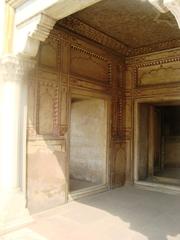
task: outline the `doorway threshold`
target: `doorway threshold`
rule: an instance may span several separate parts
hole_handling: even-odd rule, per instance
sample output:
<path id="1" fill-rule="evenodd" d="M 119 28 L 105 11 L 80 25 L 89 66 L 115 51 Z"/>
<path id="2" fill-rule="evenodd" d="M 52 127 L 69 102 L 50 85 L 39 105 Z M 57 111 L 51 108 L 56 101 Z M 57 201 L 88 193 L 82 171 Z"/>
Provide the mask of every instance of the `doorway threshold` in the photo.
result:
<path id="1" fill-rule="evenodd" d="M 152 191 L 160 192 L 170 194 L 176 195 L 180 195 L 180 186 L 176 185 L 173 185 L 160 182 L 162 183 L 159 183 L 151 181 L 135 181 L 134 184 L 136 188 Z"/>
<path id="2" fill-rule="evenodd" d="M 109 188 L 106 184 L 103 184 L 99 185 L 93 186 L 78 190 L 70 192 L 68 197 L 69 201 L 71 201 L 79 198 L 84 197 L 95 194 L 107 191 L 109 190 Z"/>

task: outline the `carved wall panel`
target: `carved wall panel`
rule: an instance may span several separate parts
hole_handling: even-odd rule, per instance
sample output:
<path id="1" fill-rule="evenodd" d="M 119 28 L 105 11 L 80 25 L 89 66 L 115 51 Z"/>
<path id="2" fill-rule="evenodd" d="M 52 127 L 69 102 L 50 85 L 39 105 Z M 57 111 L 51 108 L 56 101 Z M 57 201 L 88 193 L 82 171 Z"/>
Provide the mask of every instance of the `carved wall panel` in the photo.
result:
<path id="1" fill-rule="evenodd" d="M 114 96 L 112 99 L 112 135 L 114 139 L 118 139 L 122 138 L 121 133 L 122 135 L 123 121 L 123 103 L 122 96 Z"/>
<path id="2" fill-rule="evenodd" d="M 133 72 L 132 68 L 129 67 L 128 69 L 128 66 L 125 72 L 125 89 L 127 90 L 131 90 L 133 87 Z"/>
<path id="3" fill-rule="evenodd" d="M 121 186 L 125 183 L 126 179 L 126 160 L 127 156 L 126 149 L 126 142 L 115 142 L 112 149 L 112 157 L 113 155 L 112 162 L 112 170 L 113 168 L 112 175 L 112 184 L 114 187 Z"/>
<path id="4" fill-rule="evenodd" d="M 67 132 L 68 128 L 68 110 L 69 104 L 68 99 L 69 95 L 68 97 L 67 87 L 66 86 L 62 86 L 61 88 L 61 92 L 60 107 L 60 135 L 62 136 Z"/>
<path id="5" fill-rule="evenodd" d="M 132 127 L 132 102 L 131 98 L 126 98 L 126 102 L 125 113 L 125 128 L 127 129 L 131 129 Z"/>
<path id="6" fill-rule="evenodd" d="M 37 99 L 38 97 L 37 110 L 37 128 L 38 134 L 43 135 L 59 135 L 56 131 L 58 127 L 58 107 L 59 102 L 58 95 L 58 86 L 57 82 L 43 81 L 39 81 L 38 86 L 38 92 Z"/>
<path id="7" fill-rule="evenodd" d="M 180 82 L 180 63 L 178 60 L 177 62 L 173 61 L 174 62 L 169 62 L 156 65 L 149 65 L 142 67 L 138 68 L 138 85 L 145 85 L 164 84 L 171 83 Z"/>
<path id="8" fill-rule="evenodd" d="M 91 42 L 84 40 L 73 34 L 65 32 L 61 30 L 53 30 L 46 42 L 41 44 L 40 50 L 37 58 L 36 77 L 35 81 L 30 84 L 29 91 L 28 128 L 29 132 L 28 141 L 28 204 L 30 209 L 34 212 L 54 206 L 58 203 L 62 203 L 66 201 L 68 197 L 68 167 L 70 118 L 70 104 L 73 93 L 89 97 L 99 98 L 108 100 L 108 105 L 113 107 L 108 110 L 111 115 L 112 128 L 108 127 L 110 130 L 107 135 L 113 149 L 116 142 L 123 138 L 123 113 L 124 109 L 123 90 L 123 74 L 124 60 L 110 53 L 104 49 L 100 49 Z M 111 165 L 109 172 L 115 172 L 116 177 L 115 184 L 111 178 L 110 182 L 119 186 L 125 181 L 123 172 L 125 168 L 125 159 L 123 150 L 121 149 L 115 158 L 115 165 L 109 164 L 109 161 L 113 161 L 113 154 L 108 156 L 108 166 Z M 111 103 L 108 99 L 112 99 Z"/>
<path id="9" fill-rule="evenodd" d="M 110 84 L 111 80 L 111 65 L 108 61 L 107 59 L 94 53 L 78 47 L 72 46 L 71 49 L 71 54 L 70 71 L 72 75 L 74 75 L 93 80 L 99 82 L 99 83 Z"/>

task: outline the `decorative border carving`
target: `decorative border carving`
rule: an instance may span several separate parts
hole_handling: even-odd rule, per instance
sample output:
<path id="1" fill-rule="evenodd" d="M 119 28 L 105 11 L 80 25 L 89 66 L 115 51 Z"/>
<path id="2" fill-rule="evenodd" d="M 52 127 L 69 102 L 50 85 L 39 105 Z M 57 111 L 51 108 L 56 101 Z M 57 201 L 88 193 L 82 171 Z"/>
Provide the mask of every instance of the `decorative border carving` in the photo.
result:
<path id="1" fill-rule="evenodd" d="M 78 19 L 76 19 L 70 16 L 58 22 L 58 26 L 59 25 L 68 29 L 87 38 L 96 42 L 121 54 L 125 55 L 129 52 L 129 48 L 124 44 L 112 38 L 88 25 L 84 23 Z"/>
<path id="2" fill-rule="evenodd" d="M 161 59 L 149 61 L 143 63 L 137 64 L 136 65 L 138 68 L 143 67 L 151 66 L 155 65 L 159 65 L 172 62 L 180 61 L 180 56 L 177 56 L 175 57 L 161 58 Z"/>
<path id="3" fill-rule="evenodd" d="M 112 84 L 112 65 L 108 59 L 104 58 L 104 57 L 97 54 L 84 48 L 79 47 L 74 45 L 71 45 L 72 50 L 73 49 L 81 52 L 87 54 L 87 56 L 91 56 L 95 58 L 99 59 L 105 62 L 106 64 L 107 62 L 107 82 L 101 80 L 97 81 L 99 80 L 93 78 L 93 77 L 90 79 L 92 83 L 93 80 L 97 84 L 98 81 L 98 84 L 107 85 L 107 84 L 110 85 Z M 75 75 L 77 75 L 81 77 L 86 81 L 87 78 L 90 78 L 88 77 L 77 74 L 75 74 Z M 73 74 L 70 69 L 70 74 L 73 75 L 74 75 L 74 72 Z"/>
<path id="4" fill-rule="evenodd" d="M 150 53 L 158 51 L 180 47 L 180 39 L 176 39 L 168 41 L 157 43 L 150 45 L 138 48 L 132 48 L 115 39 L 114 39 L 90 26 L 77 19 L 70 16 L 59 21 L 56 26 L 60 26 L 65 28 L 78 34 L 96 42 L 108 48 L 109 48 L 118 53 L 128 57 L 133 56 Z"/>
<path id="5" fill-rule="evenodd" d="M 150 45 L 138 48 L 130 49 L 127 55 L 128 56 L 138 56 L 138 55 L 150 53 L 164 50 L 180 47 L 180 39 L 174 39 L 176 40 L 167 41 L 159 43 L 157 43 Z"/>
<path id="6" fill-rule="evenodd" d="M 143 58 L 138 58 L 130 59 L 129 63 L 128 61 L 129 67 L 131 64 L 132 68 L 132 76 L 135 89 L 136 88 L 146 88 L 152 86 L 160 86 L 164 85 L 164 86 L 177 84 L 177 82 L 175 82 L 157 83 L 145 85 L 141 85 L 138 78 L 138 69 L 150 66 L 154 66 L 161 65 L 174 62 L 179 62 L 180 60 L 180 56 L 173 56 L 171 57 L 167 57 L 156 59 L 150 60 L 146 60 L 142 57 Z"/>
<path id="7" fill-rule="evenodd" d="M 41 80 L 38 82 L 37 97 L 37 113 L 39 113 L 40 105 L 40 86 L 44 86 L 48 88 L 54 88 L 55 92 L 53 108 L 53 130 L 52 135 L 55 136 L 59 135 L 59 102 L 59 92 L 58 83 L 53 81 L 54 82 L 50 81 L 52 82 L 45 80 Z M 37 135 L 42 135 L 40 134 L 39 133 L 39 114 L 36 114 L 36 125 Z"/>

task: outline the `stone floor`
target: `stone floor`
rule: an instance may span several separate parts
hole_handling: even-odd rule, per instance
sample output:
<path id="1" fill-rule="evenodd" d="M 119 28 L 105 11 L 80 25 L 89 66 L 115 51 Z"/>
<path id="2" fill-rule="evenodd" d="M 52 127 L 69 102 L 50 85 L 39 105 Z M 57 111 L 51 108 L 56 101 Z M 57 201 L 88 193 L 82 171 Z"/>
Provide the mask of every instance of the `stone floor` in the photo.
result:
<path id="1" fill-rule="evenodd" d="M 33 216 L 35 221 L 27 226 L 0 238 L 2 240 L 167 240 L 180 240 L 180 195 L 170 195 L 162 193 L 141 190 L 131 186 L 128 186 L 81 199 L 71 202 L 55 209 L 50 210 L 39 215 Z"/>

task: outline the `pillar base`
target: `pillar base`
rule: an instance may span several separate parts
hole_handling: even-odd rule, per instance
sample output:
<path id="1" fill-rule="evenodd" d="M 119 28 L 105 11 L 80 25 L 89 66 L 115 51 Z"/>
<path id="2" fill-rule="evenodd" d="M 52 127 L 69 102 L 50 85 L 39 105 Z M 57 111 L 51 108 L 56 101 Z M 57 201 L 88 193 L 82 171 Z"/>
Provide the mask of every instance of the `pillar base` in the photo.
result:
<path id="1" fill-rule="evenodd" d="M 31 217 L 27 208 L 26 207 L 26 202 L 25 198 L 24 193 L 18 190 L 14 190 L 16 191 L 10 191 L 6 192 L 4 191 L 0 192 L 0 235 L 4 234 L 21 226 L 29 223 L 33 221 L 32 217 Z"/>

